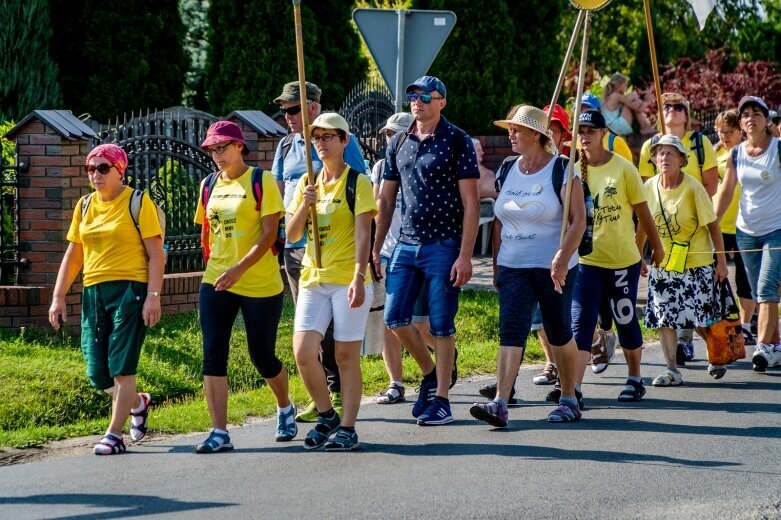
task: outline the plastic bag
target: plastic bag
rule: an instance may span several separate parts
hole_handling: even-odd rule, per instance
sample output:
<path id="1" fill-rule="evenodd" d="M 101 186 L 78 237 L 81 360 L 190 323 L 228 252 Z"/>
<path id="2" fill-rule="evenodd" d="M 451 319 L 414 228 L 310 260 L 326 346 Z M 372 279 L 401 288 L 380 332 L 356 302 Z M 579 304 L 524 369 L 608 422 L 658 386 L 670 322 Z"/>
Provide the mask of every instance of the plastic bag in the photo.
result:
<path id="1" fill-rule="evenodd" d="M 745 345 L 738 308 L 728 280 L 715 283 L 714 290 L 714 306 L 718 314 L 714 318 L 714 322 L 706 328 L 706 340 L 709 363 L 713 365 L 725 365 L 746 357 Z"/>

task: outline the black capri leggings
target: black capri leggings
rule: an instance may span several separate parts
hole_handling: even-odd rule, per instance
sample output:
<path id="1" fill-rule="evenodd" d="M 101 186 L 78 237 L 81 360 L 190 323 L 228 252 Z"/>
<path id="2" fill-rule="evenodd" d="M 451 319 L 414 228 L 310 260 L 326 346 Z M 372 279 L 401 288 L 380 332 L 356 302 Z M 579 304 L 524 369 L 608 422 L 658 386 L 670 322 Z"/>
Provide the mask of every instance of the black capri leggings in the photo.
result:
<path id="1" fill-rule="evenodd" d="M 203 372 L 205 376 L 226 377 L 227 372 L 230 338 L 234 322 L 240 308 L 244 319 L 250 359 L 263 378 L 270 379 L 278 376 L 284 367 L 275 354 L 276 337 L 283 304 L 283 294 L 267 297 L 246 297 L 227 291 L 215 291 L 211 284 L 202 284 L 200 290 L 199 312 L 203 338 Z"/>
<path id="2" fill-rule="evenodd" d="M 722 233 L 725 247 L 725 251 L 730 252 L 730 251 L 734 252 L 736 292 L 738 297 L 746 299 L 753 299 L 750 286 L 744 264 L 741 255 L 738 251 L 739 249 L 737 245 L 735 234 L 726 234 Z"/>

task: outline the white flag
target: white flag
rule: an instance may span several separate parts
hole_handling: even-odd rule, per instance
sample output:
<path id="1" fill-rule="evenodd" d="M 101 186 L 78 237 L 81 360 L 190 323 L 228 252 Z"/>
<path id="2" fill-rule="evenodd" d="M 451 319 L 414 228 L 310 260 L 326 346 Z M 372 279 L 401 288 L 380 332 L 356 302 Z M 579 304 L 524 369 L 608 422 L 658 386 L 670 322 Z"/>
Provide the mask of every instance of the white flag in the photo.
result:
<path id="1" fill-rule="evenodd" d="M 714 8 L 717 0 L 687 0 L 694 10 L 696 16 L 700 27 L 701 32 L 704 29 L 707 18 Z"/>

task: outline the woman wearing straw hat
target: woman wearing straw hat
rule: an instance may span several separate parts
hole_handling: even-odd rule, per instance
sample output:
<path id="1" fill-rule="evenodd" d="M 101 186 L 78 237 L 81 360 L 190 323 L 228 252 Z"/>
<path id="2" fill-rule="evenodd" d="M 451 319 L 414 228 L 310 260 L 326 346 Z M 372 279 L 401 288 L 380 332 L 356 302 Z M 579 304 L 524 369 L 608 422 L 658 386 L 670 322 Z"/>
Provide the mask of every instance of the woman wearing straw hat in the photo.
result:
<path id="1" fill-rule="evenodd" d="M 209 153 L 219 169 L 204 208 L 202 195 L 196 208 L 195 222 L 208 227 L 210 252 L 199 294 L 199 314 L 203 337 L 203 366 L 205 395 L 213 427 L 207 439 L 196 447 L 196 453 L 214 453 L 234 449 L 227 428 L 228 394 L 227 371 L 231 334 L 238 312 L 242 313 L 251 360 L 272 391 L 277 403 L 276 441 L 290 441 L 296 436 L 295 407 L 288 397 L 288 373 L 275 353 L 277 330 L 283 303 L 283 285 L 277 260 L 270 250 L 277 236 L 279 220 L 284 212 L 282 198 L 273 175 L 266 170 L 261 177 L 262 197 L 258 208 L 253 193 L 253 168 L 247 165 L 243 158 L 249 151 L 240 127 L 231 121 L 218 121 L 211 125 L 201 146 Z M 202 194 L 205 187 L 205 180 L 201 186 Z"/>
<path id="2" fill-rule="evenodd" d="M 548 416 L 549 422 L 566 422 L 581 419 L 581 414 L 574 392 L 573 380 L 576 356 L 576 347 L 571 330 L 571 297 L 577 275 L 577 250 L 585 228 L 585 206 L 581 203 L 571 203 L 568 230 L 560 247 L 559 239 L 563 216 L 562 202 L 566 186 L 561 185 L 561 194 L 555 194 L 553 180 L 555 168 L 563 168 L 563 159 L 557 156 L 547 124 L 546 113 L 532 106 L 521 105 L 509 119 L 494 122 L 497 126 L 507 129 L 514 153 L 520 154 L 512 163 L 506 177 L 499 176 L 496 215 L 493 234 L 494 283 L 499 293 L 500 325 L 496 396 L 493 401 L 474 404 L 469 411 L 473 416 L 496 427 L 506 427 L 508 418 L 507 403 L 522 360 L 535 304 L 539 303 L 545 329 L 558 364 L 563 393 L 558 405 Z M 572 201 L 583 201 L 583 191 L 579 179 L 574 178 L 571 190 Z"/>
<path id="3" fill-rule="evenodd" d="M 337 113 L 322 113 L 311 125 L 311 139 L 323 164 L 315 185 L 308 185 L 306 176 L 301 179 L 288 209 L 289 217 L 285 231 L 292 241 L 297 241 L 306 231 L 307 241 L 300 281 L 300 290 L 295 316 L 293 348 L 300 374 L 317 407 L 318 417 L 316 425 L 306 436 L 304 449 L 314 450 L 325 446 L 326 451 L 348 451 L 360 448 L 355 427 L 362 391 L 360 352 L 373 295 L 368 265 L 370 244 L 371 221 L 377 212 L 370 179 L 352 169 L 344 162 L 343 153 L 348 143 L 349 124 Z M 340 417 L 333 408 L 319 358 L 319 347 L 326 329 L 333 318 L 334 325 L 335 352 L 340 374 L 344 417 Z M 316 209 L 321 249 L 320 267 L 315 262 L 313 241 L 315 237 L 308 220 L 309 209 L 313 204 Z M 347 190 L 351 175 L 355 178 L 354 208 L 349 208 Z"/>
<path id="4" fill-rule="evenodd" d="M 136 224 L 128 208 L 134 190 L 123 184 L 123 176 L 128 164 L 128 158 L 124 150 L 115 144 L 104 144 L 94 148 L 87 156 L 85 170 L 95 192 L 80 199 L 76 206 L 67 238 L 70 242 L 59 271 L 49 312 L 49 321 L 56 330 L 67 318 L 66 293 L 83 267 L 82 326 L 81 346 L 87 365 L 87 374 L 93 386 L 111 395 L 113 403 L 110 424 L 104 436 L 92 451 L 97 455 L 122 454 L 126 449 L 121 433 L 127 420 L 131 415 L 130 436 L 136 442 L 147 433 L 147 418 L 151 395 L 136 392 L 136 372 L 147 327 L 155 326 L 161 315 L 160 298 L 165 260 L 162 245 L 162 231 L 155 207 L 148 195 L 144 193 Z"/>
<path id="5" fill-rule="evenodd" d="M 691 119 L 690 104 L 685 97 L 677 93 L 663 93 L 661 96 L 665 133 L 677 136 L 681 141 L 688 154 L 688 159 L 683 171 L 697 180 L 703 185 L 709 196 L 714 196 L 718 188 L 718 171 L 715 154 L 712 143 L 703 133 L 691 130 Z M 655 165 L 651 159 L 650 146 L 661 138 L 661 134 L 657 134 L 642 145 L 638 166 L 641 177 L 646 180 L 652 177 L 657 173 Z M 694 360 L 693 329 L 688 329 L 678 330 L 678 366 L 684 366 L 685 362 Z"/>
<path id="6" fill-rule="evenodd" d="M 580 160 L 575 167 L 587 184 L 594 201 L 593 251 L 580 259 L 578 277 L 573 296 L 573 330 L 579 351 L 575 393 L 580 394 L 583 377 L 587 364 L 591 358 L 593 334 L 597 323 L 603 292 L 608 295 L 619 339 L 627 364 L 628 374 L 626 382 L 618 397 L 619 401 L 636 401 L 642 399 L 645 392 L 640 372 L 643 338 L 635 310 L 638 284 L 641 268 L 641 255 L 635 242 L 635 228 L 632 216 L 636 215 L 640 226 L 650 235 L 653 251 L 653 262 L 658 263 L 662 259 L 663 249 L 648 209 L 641 179 L 635 167 L 624 158 L 604 148 L 604 134 L 608 131 L 602 113 L 590 109 L 580 115 L 578 137 Z"/>
<path id="7" fill-rule="evenodd" d="M 716 207 L 717 215 L 722 216 L 726 211 L 734 194 L 735 186 L 739 181 L 741 189 L 736 235 L 737 245 L 741 249 L 753 296 L 758 303 L 759 313 L 757 344 L 752 359 L 755 371 L 761 371 L 781 363 L 781 343 L 779 339 L 778 319 L 779 287 L 781 280 L 781 213 L 778 209 L 778 204 L 781 199 L 781 143 L 768 130 L 769 109 L 761 98 L 747 95 L 739 103 L 740 124 L 747 140 L 733 149 L 729 159 L 723 188 Z"/>
<path id="8" fill-rule="evenodd" d="M 658 232 L 661 237 L 667 254 L 661 264 L 650 268 L 648 287 L 648 300 L 645 321 L 647 327 L 657 329 L 667 366 L 666 370 L 652 381 L 654 386 L 676 386 L 682 384 L 682 377 L 676 363 L 677 343 L 676 330 L 706 327 L 718 310 L 713 289 L 715 282 L 724 280 L 728 275 L 721 231 L 709 196 L 701 184 L 682 171 L 688 159 L 687 152 L 679 137 L 669 134 L 662 137 L 650 147 L 650 152 L 659 173 L 645 184 L 645 190 Z M 725 366 L 710 365 L 708 371 L 716 379 L 722 378 L 726 371 Z M 714 245 L 717 250 L 715 268 L 712 253 Z M 638 243 L 643 244 L 642 232 L 638 232 Z"/>

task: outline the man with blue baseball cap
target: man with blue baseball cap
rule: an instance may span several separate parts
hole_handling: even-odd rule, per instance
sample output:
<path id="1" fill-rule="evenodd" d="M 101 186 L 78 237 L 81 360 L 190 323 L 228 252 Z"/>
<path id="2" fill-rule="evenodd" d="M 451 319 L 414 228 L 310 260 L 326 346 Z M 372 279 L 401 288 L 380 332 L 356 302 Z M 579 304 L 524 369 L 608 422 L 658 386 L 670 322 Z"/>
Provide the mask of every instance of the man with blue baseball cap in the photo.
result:
<path id="1" fill-rule="evenodd" d="M 420 345 L 410 350 L 424 374 L 418 399 L 411 412 L 420 426 L 448 424 L 453 421 L 449 400 L 449 388 L 455 356 L 455 319 L 460 288 L 472 277 L 471 257 L 477 233 L 479 217 L 478 168 L 473 144 L 466 132 L 448 122 L 440 113 L 447 103 L 447 90 L 441 80 L 432 76 L 423 76 L 405 88 L 415 122 L 407 131 L 397 133 L 388 144 L 379 205 L 373 260 L 378 271 L 380 267 L 380 251 L 389 228 L 399 188 L 402 194 L 402 223 L 399 239 L 393 251 L 387 270 L 385 324 L 396 333 L 402 344 L 407 346 L 422 341 L 411 324 L 414 304 L 422 287 L 428 293 L 430 331 L 435 343 L 436 365 L 427 357 L 414 354 L 422 350 Z"/>

